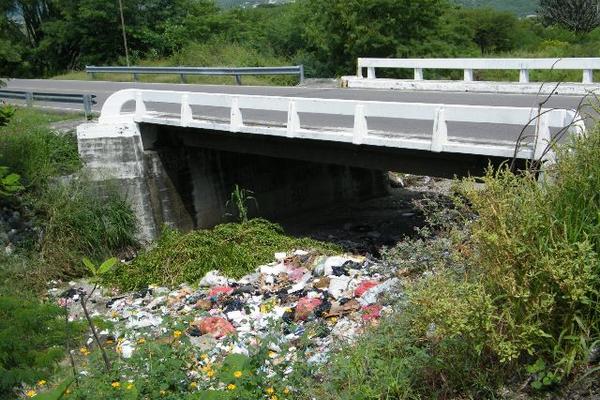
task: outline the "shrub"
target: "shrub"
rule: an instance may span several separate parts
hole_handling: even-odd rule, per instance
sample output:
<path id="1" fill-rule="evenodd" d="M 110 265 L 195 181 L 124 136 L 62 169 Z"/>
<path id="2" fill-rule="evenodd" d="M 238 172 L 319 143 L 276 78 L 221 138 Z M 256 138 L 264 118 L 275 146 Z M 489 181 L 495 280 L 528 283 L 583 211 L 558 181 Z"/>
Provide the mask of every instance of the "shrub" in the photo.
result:
<path id="1" fill-rule="evenodd" d="M 83 178 L 78 178 L 66 183 L 58 183 L 47 189 L 34 203 L 39 213 L 38 222 L 43 229 L 44 236 L 41 242 L 41 254 L 48 267 L 48 276 L 55 277 L 81 276 L 85 271 L 81 260 L 84 256 L 100 261 L 117 254 L 128 247 L 136 246 L 135 234 L 137 221 L 127 201 L 120 196 L 116 188 L 108 186 L 101 190 L 93 187 L 92 183 Z"/>
<path id="2" fill-rule="evenodd" d="M 13 107 L 9 105 L 5 105 L 0 103 L 0 127 L 3 126 L 7 125 L 10 120 L 14 115 L 15 111 L 14 107 Z"/>
<path id="3" fill-rule="evenodd" d="M 297 249 L 313 249 L 325 252 L 340 251 L 336 246 L 324 244 L 310 239 L 296 239 L 285 235 L 279 226 L 261 219 L 256 219 L 243 223 L 235 223 L 220 225 L 213 229 L 196 231 L 186 234 L 166 228 L 154 248 L 142 253 L 126 268 L 119 268 L 108 280 L 124 289 L 132 289 L 154 284 L 171 286 L 186 282 L 194 282 L 200 280 L 209 270 L 218 270 L 231 278 L 239 278 L 255 269 L 259 265 L 271 262 L 275 252 Z"/>
<path id="4" fill-rule="evenodd" d="M 13 398 L 12 392 L 14 387 L 18 386 L 22 383 L 31 384 L 41 379 L 46 379 L 55 371 L 65 354 L 64 348 L 65 340 L 65 328 L 64 312 L 56 306 L 48 304 L 41 304 L 34 300 L 18 297 L 0 296 L 0 399 L 8 399 Z M 70 324 L 75 331 L 81 333 L 81 326 Z"/>

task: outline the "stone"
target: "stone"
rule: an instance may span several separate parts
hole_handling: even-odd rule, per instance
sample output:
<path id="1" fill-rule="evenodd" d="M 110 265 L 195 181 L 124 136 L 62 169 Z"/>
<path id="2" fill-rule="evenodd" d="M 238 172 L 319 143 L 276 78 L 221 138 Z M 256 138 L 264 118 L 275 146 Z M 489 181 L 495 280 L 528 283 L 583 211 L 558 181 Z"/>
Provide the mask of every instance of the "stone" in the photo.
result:
<path id="1" fill-rule="evenodd" d="M 217 339 L 219 339 L 229 335 L 236 335 L 236 330 L 230 322 L 223 318 L 219 317 L 209 317 L 194 323 L 194 325 L 198 326 L 200 330 L 203 334 L 207 334 Z"/>

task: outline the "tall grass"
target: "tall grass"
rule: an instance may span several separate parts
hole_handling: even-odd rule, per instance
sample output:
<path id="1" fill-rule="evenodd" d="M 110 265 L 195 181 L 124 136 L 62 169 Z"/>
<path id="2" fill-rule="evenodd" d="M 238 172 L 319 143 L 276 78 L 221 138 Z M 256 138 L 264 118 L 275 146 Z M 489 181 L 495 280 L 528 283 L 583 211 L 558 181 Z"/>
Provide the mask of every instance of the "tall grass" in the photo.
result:
<path id="1" fill-rule="evenodd" d="M 436 266 L 423 277 L 407 287 L 407 299 L 397 316 L 361 339 L 356 347 L 342 350 L 324 371 L 324 383 L 312 386 L 318 398 L 495 398 L 501 386 L 513 384 L 517 391 L 554 390 L 560 382 L 585 369 L 592 349 L 600 338 L 600 150 L 600 126 L 593 131 L 558 148 L 558 163 L 546 171 L 548 178 L 541 182 L 535 174 L 514 174 L 507 169 L 489 172 L 482 180 L 484 185 L 474 185 L 474 180 L 464 181 L 458 186 L 469 212 L 477 216 L 472 222 L 441 231 L 441 238 L 428 238 L 433 242 L 443 240 L 443 246 L 430 245 L 429 265 Z M 404 251 L 386 253 L 394 257 L 403 257 Z M 395 260 L 397 264 L 406 265 L 405 260 Z M 448 249 L 448 240 L 454 245 Z"/>

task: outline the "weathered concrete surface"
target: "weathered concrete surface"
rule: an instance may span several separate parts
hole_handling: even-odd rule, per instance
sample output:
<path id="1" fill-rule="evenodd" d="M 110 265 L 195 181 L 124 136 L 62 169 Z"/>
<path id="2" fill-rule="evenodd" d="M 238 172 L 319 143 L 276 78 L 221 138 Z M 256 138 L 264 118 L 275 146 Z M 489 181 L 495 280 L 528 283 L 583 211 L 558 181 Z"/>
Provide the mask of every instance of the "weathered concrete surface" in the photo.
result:
<path id="1" fill-rule="evenodd" d="M 277 219 L 331 204 L 358 201 L 385 194 L 388 188 L 386 174 L 381 170 L 345 165 L 341 162 L 332 162 L 323 152 L 320 159 L 303 160 L 279 157 L 276 150 L 272 156 L 245 151 L 244 146 L 235 146 L 229 151 L 209 146 L 198 145 L 166 127 L 144 125 L 141 130 L 137 124 L 83 124 L 78 129 L 79 150 L 91 177 L 98 182 L 115 181 L 132 205 L 140 222 L 140 239 L 147 241 L 155 239 L 164 224 L 183 230 L 211 227 L 226 220 L 226 204 L 235 185 L 253 191 L 259 207 L 249 206 L 251 215 Z M 194 132 L 202 137 L 207 132 Z"/>

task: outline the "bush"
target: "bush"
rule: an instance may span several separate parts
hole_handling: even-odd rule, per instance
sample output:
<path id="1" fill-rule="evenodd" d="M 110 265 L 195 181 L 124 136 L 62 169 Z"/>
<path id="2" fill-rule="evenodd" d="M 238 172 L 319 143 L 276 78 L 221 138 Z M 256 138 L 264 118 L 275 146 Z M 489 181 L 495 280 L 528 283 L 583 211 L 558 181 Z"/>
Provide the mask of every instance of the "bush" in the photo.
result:
<path id="1" fill-rule="evenodd" d="M 78 170 L 82 166 L 79 158 L 76 138 L 71 135 L 61 135 L 51 131 L 48 127 L 48 123 L 67 118 L 54 114 L 47 114 L 25 109 L 18 109 L 11 121 L 8 125 L 0 129 L 0 164 L 5 165 L 22 177 L 22 184 L 31 189 L 40 190 L 47 183 L 49 178 L 54 176 L 70 174 Z"/>
<path id="2" fill-rule="evenodd" d="M 51 278 L 80 276 L 86 272 L 81 261 L 82 257 L 88 257 L 96 261 L 101 261 L 117 254 L 121 251 L 136 245 L 137 220 L 127 202 L 119 194 L 116 188 L 108 186 L 103 189 L 94 188 L 93 183 L 79 177 L 67 183 L 58 183 L 47 189 L 34 204 L 39 213 L 38 222 L 43 229 L 44 235 L 40 245 L 42 258 L 48 266 L 46 279 Z"/>
<path id="3" fill-rule="evenodd" d="M 47 379 L 56 369 L 65 356 L 65 328 L 64 311 L 54 305 L 46 304 L 41 304 L 34 300 L 17 297 L 0 296 L 0 399 L 9 399 L 14 397 L 12 393 L 13 388 L 23 383 L 32 384 L 41 379 Z M 81 326 L 71 324 L 72 328 L 81 333 Z"/>
<path id="4" fill-rule="evenodd" d="M 14 115 L 15 111 L 14 107 L 13 107 L 9 105 L 5 105 L 0 103 L 0 127 L 3 126 L 7 125 L 10 120 Z M 1 84 L 0 87 L 2 86 Z"/>
<path id="5" fill-rule="evenodd" d="M 186 234 L 166 228 L 154 248 L 142 253 L 126 268 L 119 268 L 108 280 L 126 290 L 144 287 L 153 284 L 172 286 L 185 282 L 194 282 L 200 280 L 209 270 L 218 270 L 229 277 L 238 278 L 256 269 L 259 265 L 271 262 L 275 252 L 297 249 L 314 249 L 329 253 L 340 250 L 335 246 L 325 244 L 309 239 L 296 239 L 284 235 L 283 231 L 279 226 L 258 218 L 244 223 L 235 223 L 220 225 L 213 229 L 196 231 Z"/>

